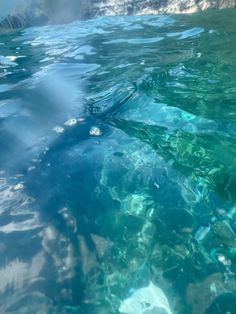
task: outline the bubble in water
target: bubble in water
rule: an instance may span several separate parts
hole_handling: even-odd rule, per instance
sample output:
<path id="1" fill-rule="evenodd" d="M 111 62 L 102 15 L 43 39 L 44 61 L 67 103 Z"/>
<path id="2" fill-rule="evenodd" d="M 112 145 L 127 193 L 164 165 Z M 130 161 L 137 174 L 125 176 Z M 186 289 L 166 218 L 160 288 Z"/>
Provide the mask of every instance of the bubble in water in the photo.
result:
<path id="1" fill-rule="evenodd" d="M 97 127 L 91 127 L 90 132 L 89 131 L 90 135 L 94 136 L 98 136 L 102 135 L 102 131 Z"/>
<path id="2" fill-rule="evenodd" d="M 15 191 L 22 190 L 24 187 L 25 186 L 21 183 L 19 183 L 15 185 L 14 188 Z"/>
<path id="3" fill-rule="evenodd" d="M 76 125 L 77 121 L 77 119 L 73 118 L 72 118 L 68 120 L 63 124 L 66 126 L 71 126 L 69 127 Z"/>
<path id="4" fill-rule="evenodd" d="M 59 134 L 65 133 L 63 132 L 65 131 L 63 127 L 57 126 L 53 128 L 53 132 L 54 131 Z"/>

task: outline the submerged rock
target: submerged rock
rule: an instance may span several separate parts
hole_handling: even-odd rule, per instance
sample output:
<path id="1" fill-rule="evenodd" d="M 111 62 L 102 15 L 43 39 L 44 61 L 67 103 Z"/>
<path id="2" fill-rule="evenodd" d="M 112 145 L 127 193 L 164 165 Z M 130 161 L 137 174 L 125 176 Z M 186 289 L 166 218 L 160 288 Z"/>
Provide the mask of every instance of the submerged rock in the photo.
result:
<path id="1" fill-rule="evenodd" d="M 213 223 L 211 227 L 200 228 L 197 232 L 195 237 L 197 241 L 203 245 L 207 250 L 211 249 L 223 247 L 234 248 L 236 245 L 236 235 L 229 224 L 225 221 L 217 221 Z"/>
<path id="2" fill-rule="evenodd" d="M 189 257 L 190 253 L 188 250 L 188 248 L 183 245 L 175 245 L 173 249 L 169 246 L 164 244 L 164 245 L 157 244 L 153 249 L 152 255 L 150 260 L 152 267 L 153 272 L 157 275 L 161 273 L 166 278 L 171 278 L 177 280 L 184 267 L 186 259 Z"/>
<path id="3" fill-rule="evenodd" d="M 214 223 L 213 227 L 213 231 L 215 235 L 216 238 L 218 238 L 222 245 L 228 246 L 231 247 L 235 247 L 236 245 L 236 235 L 229 224 L 224 221 L 218 221 Z"/>
<path id="4" fill-rule="evenodd" d="M 151 246 L 155 238 L 156 230 L 156 228 L 154 224 L 150 222 L 146 222 L 143 226 L 141 231 L 139 235 L 138 242 L 141 247 L 144 246 Z"/>
<path id="5" fill-rule="evenodd" d="M 186 290 L 186 298 L 188 302 L 191 307 L 191 313 L 193 314 L 206 313 L 204 314 L 223 313 L 235 313 L 230 311 L 232 309 L 231 305 L 235 304 L 235 298 L 234 293 L 236 286 L 235 279 L 231 278 L 228 280 L 226 282 L 223 275 L 219 273 L 215 273 L 210 275 L 202 281 L 197 283 L 190 283 Z M 220 299 L 227 295 L 232 296 L 232 298 L 229 298 L 227 302 L 224 303 L 224 307 L 221 307 L 223 303 Z"/>
<path id="6" fill-rule="evenodd" d="M 119 311 L 120 313 L 131 314 L 172 314 L 169 302 L 166 296 L 162 290 L 151 282 L 147 287 L 141 288 L 137 290 L 128 298 L 123 301 L 120 306 Z"/>

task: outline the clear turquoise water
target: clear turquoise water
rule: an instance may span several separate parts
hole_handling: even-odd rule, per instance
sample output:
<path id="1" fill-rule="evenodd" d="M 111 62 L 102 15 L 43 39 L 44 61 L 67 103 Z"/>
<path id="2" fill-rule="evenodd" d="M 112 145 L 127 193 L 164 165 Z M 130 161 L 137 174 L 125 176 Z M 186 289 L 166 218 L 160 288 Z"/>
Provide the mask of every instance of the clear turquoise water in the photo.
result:
<path id="1" fill-rule="evenodd" d="M 174 314 L 201 314 L 236 313 L 236 75 L 236 10 L 228 10 L 194 15 L 174 16 L 108 17 L 58 26 L 38 27 L 0 34 L 0 279 L 0 313 L 63 313 L 118 314 L 121 301 L 130 296 L 135 290 L 148 285 L 151 281 L 163 290 Z"/>

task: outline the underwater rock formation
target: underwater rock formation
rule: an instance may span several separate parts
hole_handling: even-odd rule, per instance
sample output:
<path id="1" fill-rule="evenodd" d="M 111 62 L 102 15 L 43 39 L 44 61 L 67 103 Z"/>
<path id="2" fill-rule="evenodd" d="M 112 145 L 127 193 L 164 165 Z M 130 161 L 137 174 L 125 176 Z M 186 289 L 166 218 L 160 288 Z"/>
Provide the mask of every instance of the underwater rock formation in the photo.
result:
<path id="1" fill-rule="evenodd" d="M 85 19 L 102 15 L 129 15 L 171 13 L 192 13 L 208 9 L 236 8 L 236 0 L 219 0 L 215 1 L 207 0 L 86 0 L 82 0 L 78 1 L 74 0 L 55 0 L 49 2 L 45 0 L 13 0 L 8 2 L 8 5 L 4 4 L 0 4 L 0 10 L 2 14 L 0 17 L 0 26 L 4 28 L 14 28 L 22 26 L 49 23 L 66 23 L 78 19 Z"/>
<path id="2" fill-rule="evenodd" d="M 168 300 L 164 293 L 160 288 L 156 286 L 151 282 L 150 282 L 149 286 L 136 290 L 132 295 L 121 303 L 119 310 L 121 313 L 132 314 L 148 314 L 155 313 L 172 314 Z"/>

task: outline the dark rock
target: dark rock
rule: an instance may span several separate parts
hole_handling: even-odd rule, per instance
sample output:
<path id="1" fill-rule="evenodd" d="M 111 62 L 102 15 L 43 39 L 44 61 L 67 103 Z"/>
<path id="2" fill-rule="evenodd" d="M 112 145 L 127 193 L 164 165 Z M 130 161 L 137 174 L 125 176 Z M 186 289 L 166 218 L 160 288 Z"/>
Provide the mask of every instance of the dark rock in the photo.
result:
<path id="1" fill-rule="evenodd" d="M 236 306 L 236 297 L 234 293 L 227 292 L 229 293 L 224 293 L 216 298 L 206 311 L 205 314 L 232 313 L 234 313 Z"/>
<path id="2" fill-rule="evenodd" d="M 195 237 L 199 244 L 200 242 L 206 250 L 209 251 L 213 250 L 217 248 L 234 248 L 236 244 L 236 235 L 230 225 L 225 221 L 216 221 L 209 227 L 201 227 L 197 232 Z"/>
<path id="3" fill-rule="evenodd" d="M 192 308 L 191 313 L 194 314 L 204 313 L 205 314 L 213 314 L 234 313 L 235 305 L 235 296 L 230 292 L 235 290 L 236 286 L 236 282 L 233 278 L 225 281 L 223 276 L 219 273 L 214 273 L 206 278 L 202 281 L 197 283 L 190 283 L 186 290 L 186 297 L 188 301 Z"/>

